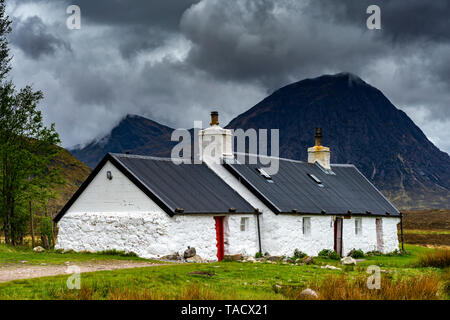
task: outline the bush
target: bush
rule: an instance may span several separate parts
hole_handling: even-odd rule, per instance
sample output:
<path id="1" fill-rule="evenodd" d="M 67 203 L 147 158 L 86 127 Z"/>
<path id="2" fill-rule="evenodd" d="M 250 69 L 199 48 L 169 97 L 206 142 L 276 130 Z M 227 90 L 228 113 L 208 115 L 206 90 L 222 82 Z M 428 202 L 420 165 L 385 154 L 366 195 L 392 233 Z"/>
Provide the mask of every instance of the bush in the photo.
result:
<path id="1" fill-rule="evenodd" d="M 261 252 L 256 252 L 255 257 L 256 258 L 262 258 L 263 256 Z"/>
<path id="2" fill-rule="evenodd" d="M 97 252 L 95 253 L 102 255 L 113 255 L 127 257 L 138 257 L 138 255 L 136 253 L 132 252 L 118 251 L 120 250 L 111 249 L 113 250 L 108 250 Z"/>
<path id="3" fill-rule="evenodd" d="M 383 254 L 379 251 L 373 250 L 375 251 L 370 251 L 365 254 L 368 256 L 380 256 Z"/>
<path id="4" fill-rule="evenodd" d="M 322 258 L 326 258 L 335 260 L 339 260 L 340 258 L 340 257 L 334 250 L 326 249 L 322 249 L 318 254 L 318 256 Z"/>
<path id="5" fill-rule="evenodd" d="M 295 249 L 294 252 L 294 254 L 293 258 L 296 259 L 298 258 L 301 259 L 307 256 L 307 254 L 297 249 Z"/>
<path id="6" fill-rule="evenodd" d="M 355 259 L 357 259 L 364 258 L 365 256 L 364 252 L 360 249 L 356 250 L 357 249 L 352 249 L 349 253 L 348 255 Z"/>
<path id="7" fill-rule="evenodd" d="M 437 251 L 425 253 L 426 254 L 419 257 L 419 265 L 423 267 L 428 267 L 445 268 L 450 266 L 450 250 L 435 250 Z"/>

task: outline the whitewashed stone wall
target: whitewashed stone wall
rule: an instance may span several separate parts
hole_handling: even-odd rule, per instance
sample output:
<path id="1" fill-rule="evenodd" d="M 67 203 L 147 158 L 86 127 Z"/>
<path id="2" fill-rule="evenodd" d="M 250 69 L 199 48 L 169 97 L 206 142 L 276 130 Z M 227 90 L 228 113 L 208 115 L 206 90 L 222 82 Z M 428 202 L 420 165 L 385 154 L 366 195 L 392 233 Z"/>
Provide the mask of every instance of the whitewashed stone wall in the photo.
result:
<path id="1" fill-rule="evenodd" d="M 111 164 L 107 163 L 68 211 L 58 223 L 59 230 L 56 248 L 71 249 L 78 251 L 100 251 L 112 249 L 134 252 L 144 258 L 155 258 L 176 252 L 182 255 L 187 246 L 195 247 L 198 254 L 204 259 L 217 260 L 215 221 L 213 215 L 178 215 L 170 217 Z M 230 215 L 225 218 L 225 253 L 240 253 L 253 256 L 258 250 L 255 215 L 246 215 L 249 219 L 249 229 L 245 231 L 240 231 L 240 223 L 241 215 Z M 111 171 L 113 176 L 112 181 L 106 178 L 106 171 Z"/>
<path id="2" fill-rule="evenodd" d="M 378 250 L 377 244 L 376 225 L 376 217 L 362 217 L 362 235 L 356 235 L 355 228 L 355 218 L 353 217 L 350 219 L 343 219 L 343 253 L 346 254 L 354 248 L 363 250 L 364 252 Z M 397 233 L 397 224 L 400 222 L 400 218 L 388 217 L 382 218 L 383 247 L 382 252 L 387 253 L 394 251 L 395 249 L 399 249 L 399 245 Z"/>

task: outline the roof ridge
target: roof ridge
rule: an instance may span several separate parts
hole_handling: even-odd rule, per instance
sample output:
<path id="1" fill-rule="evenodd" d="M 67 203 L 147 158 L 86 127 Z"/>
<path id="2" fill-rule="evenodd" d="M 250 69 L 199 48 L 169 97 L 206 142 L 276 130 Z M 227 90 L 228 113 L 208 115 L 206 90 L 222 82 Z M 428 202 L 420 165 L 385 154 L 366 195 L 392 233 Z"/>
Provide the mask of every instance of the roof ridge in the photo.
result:
<path id="1" fill-rule="evenodd" d="M 267 155 L 255 154 L 238 152 L 234 152 L 235 155 L 244 155 L 261 157 L 268 158 L 276 159 L 285 161 L 294 162 L 292 163 L 311 164 L 305 161 L 291 159 L 280 157 L 271 156 Z M 334 166 L 339 167 L 337 166 L 344 167 L 355 167 L 355 165 L 353 164 L 331 164 L 329 165 Z"/>
<path id="2" fill-rule="evenodd" d="M 172 161 L 172 159 L 171 158 L 163 157 L 148 156 L 142 155 L 123 154 L 121 154 L 123 153 L 109 153 L 111 156 L 116 157 L 128 158 L 141 159 L 153 160 L 162 161 Z"/>

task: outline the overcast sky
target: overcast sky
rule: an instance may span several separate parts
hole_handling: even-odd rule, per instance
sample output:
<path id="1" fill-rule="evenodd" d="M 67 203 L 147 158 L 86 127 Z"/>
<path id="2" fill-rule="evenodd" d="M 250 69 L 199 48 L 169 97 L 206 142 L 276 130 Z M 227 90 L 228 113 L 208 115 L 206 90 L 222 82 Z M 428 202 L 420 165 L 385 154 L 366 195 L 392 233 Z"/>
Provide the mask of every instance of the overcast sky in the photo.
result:
<path id="1" fill-rule="evenodd" d="M 450 0 L 394 0 L 390 1 L 336 0 L 252 0 L 197 0 L 9 0 L 7 10 L 13 21 L 13 32 L 9 38 L 14 56 L 12 76 L 18 86 L 30 84 L 44 92 L 45 99 L 41 106 L 47 123 L 54 122 L 66 148 L 105 134 L 127 114 L 138 114 L 173 127 L 192 127 L 194 119 L 208 122 L 208 112 L 216 108 L 221 114 L 221 123 L 225 125 L 234 117 L 250 108 L 274 90 L 295 81 L 328 73 L 351 72 L 382 91 L 399 108 L 405 111 L 435 144 L 443 151 L 450 152 L 450 32 Z M 66 9 L 71 3 L 81 7 L 81 30 L 69 30 L 66 26 Z M 366 26 L 367 8 L 372 3 L 381 7 L 381 30 L 368 30 Z"/>

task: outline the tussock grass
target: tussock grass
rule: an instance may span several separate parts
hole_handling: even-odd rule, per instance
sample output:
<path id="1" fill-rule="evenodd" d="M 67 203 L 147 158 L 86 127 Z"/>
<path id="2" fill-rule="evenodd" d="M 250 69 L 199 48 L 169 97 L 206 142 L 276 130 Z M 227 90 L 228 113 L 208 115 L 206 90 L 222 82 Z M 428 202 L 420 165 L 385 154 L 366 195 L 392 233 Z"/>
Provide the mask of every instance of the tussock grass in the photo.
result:
<path id="1" fill-rule="evenodd" d="M 91 286 L 82 285 L 80 290 L 69 290 L 65 289 L 55 290 L 51 292 L 52 298 L 63 300 L 96 300 L 100 299 L 115 300 L 236 300 L 237 296 L 233 294 L 224 294 L 218 290 L 196 283 L 189 286 L 176 289 L 178 290 L 145 289 L 135 287 L 123 288 L 103 286 L 101 289 L 95 285 Z"/>
<path id="2" fill-rule="evenodd" d="M 422 267 L 428 267 L 445 268 L 450 267 L 450 250 L 444 249 L 439 249 L 441 250 L 436 250 L 432 252 L 428 252 L 423 255 L 420 256 L 418 264 Z"/>
<path id="3" fill-rule="evenodd" d="M 318 299 L 323 300 L 430 300 L 441 299 L 441 278 L 435 275 L 426 275 L 415 277 L 411 277 L 395 280 L 391 279 L 386 276 L 382 277 L 380 289 L 369 289 L 367 286 L 367 277 L 358 277 L 354 279 L 347 278 L 343 275 L 339 276 L 333 275 L 324 279 L 319 283 L 312 284 L 310 287 L 318 293 Z M 288 299 L 305 300 L 314 299 L 311 297 L 302 295 L 300 290 L 287 290 L 284 294 Z"/>

